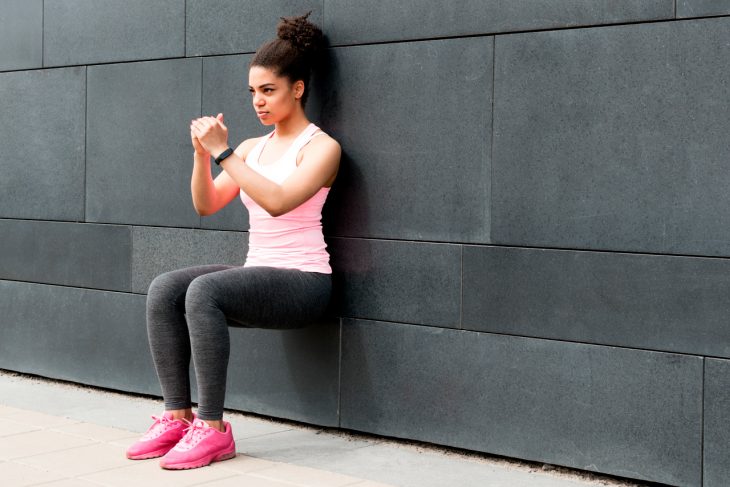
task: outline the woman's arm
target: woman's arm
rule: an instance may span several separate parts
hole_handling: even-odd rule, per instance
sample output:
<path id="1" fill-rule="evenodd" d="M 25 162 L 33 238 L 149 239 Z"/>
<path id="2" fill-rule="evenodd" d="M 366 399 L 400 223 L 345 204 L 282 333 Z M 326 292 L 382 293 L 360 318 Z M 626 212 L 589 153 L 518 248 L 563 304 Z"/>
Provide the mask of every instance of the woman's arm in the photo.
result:
<path id="1" fill-rule="evenodd" d="M 309 199 L 324 186 L 331 185 L 337 172 L 340 158 L 340 145 L 328 136 L 324 135 L 313 139 L 301 150 L 301 160 L 296 170 L 281 184 L 277 184 L 261 175 L 246 165 L 242 159 L 235 154 L 225 159 L 220 165 L 230 177 L 250 197 L 270 214 L 275 217 L 289 212 Z"/>
<path id="2" fill-rule="evenodd" d="M 203 216 L 214 214 L 229 203 L 236 195 L 239 189 L 236 183 L 223 171 L 213 180 L 211 173 L 211 156 L 191 130 L 191 139 L 194 149 L 194 164 L 191 179 L 191 192 L 193 203 L 197 213 Z M 245 159 L 247 153 L 255 142 L 255 138 L 243 142 L 236 151 L 241 159 Z"/>
<path id="3" fill-rule="evenodd" d="M 204 216 L 210 215 L 215 213 L 228 204 L 237 194 L 238 188 L 235 182 L 224 172 L 220 174 L 213 180 L 211 173 L 210 162 L 210 155 L 194 152 L 194 165 L 191 180 L 191 192 L 194 206 L 198 214 Z"/>
<path id="4" fill-rule="evenodd" d="M 285 214 L 305 202 L 324 186 L 332 184 L 338 170 L 341 152 L 339 144 L 327 135 L 314 137 L 302 150 L 298 168 L 282 184 L 278 184 L 261 175 L 245 164 L 241 146 L 220 164 L 224 171 L 219 178 L 225 173 L 230 180 L 270 214 L 275 217 Z M 202 128 L 195 129 L 202 145 L 207 146 L 215 154 L 222 152 L 227 146 L 227 131 L 220 118 L 204 117 L 205 121 Z"/>

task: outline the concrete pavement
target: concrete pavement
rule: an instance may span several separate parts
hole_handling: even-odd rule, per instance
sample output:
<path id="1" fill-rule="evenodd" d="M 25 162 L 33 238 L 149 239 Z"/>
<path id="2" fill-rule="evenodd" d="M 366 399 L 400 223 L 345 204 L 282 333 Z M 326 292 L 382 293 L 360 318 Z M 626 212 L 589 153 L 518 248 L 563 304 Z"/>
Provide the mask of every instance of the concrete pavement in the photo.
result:
<path id="1" fill-rule="evenodd" d="M 161 412 L 161 402 L 157 400 L 0 371 L 0 485 L 7 487 L 38 485 L 53 487 L 118 486 L 162 486 L 339 487 L 536 487 L 631 486 L 649 485 L 582 472 L 427 445 L 310 426 L 237 413 L 227 413 L 225 420 L 231 421 L 239 453 L 236 458 L 195 470 L 169 471 L 160 469 L 156 460 L 132 461 L 125 458 L 124 451 L 151 423 L 150 415 Z"/>

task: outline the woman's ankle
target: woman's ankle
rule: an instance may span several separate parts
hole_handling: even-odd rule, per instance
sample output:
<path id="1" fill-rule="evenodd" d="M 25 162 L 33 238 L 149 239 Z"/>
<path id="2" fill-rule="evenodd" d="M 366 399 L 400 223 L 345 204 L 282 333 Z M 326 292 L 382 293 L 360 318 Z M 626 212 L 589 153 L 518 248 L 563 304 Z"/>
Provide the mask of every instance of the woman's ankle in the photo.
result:
<path id="1" fill-rule="evenodd" d="M 225 432 L 226 430 L 223 420 L 222 419 L 220 420 L 202 420 L 206 423 L 211 427 L 219 431 L 220 432 Z"/>
<path id="2" fill-rule="evenodd" d="M 192 422 L 193 416 L 192 408 L 186 408 L 188 409 L 167 410 L 166 413 L 169 413 L 172 417 L 173 420 L 178 420 L 183 419 Z"/>

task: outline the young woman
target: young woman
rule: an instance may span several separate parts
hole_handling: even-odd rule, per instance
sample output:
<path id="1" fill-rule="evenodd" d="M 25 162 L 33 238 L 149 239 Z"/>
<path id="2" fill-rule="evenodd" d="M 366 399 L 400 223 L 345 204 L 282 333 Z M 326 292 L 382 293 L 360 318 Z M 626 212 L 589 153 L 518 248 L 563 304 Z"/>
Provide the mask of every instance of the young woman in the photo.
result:
<path id="1" fill-rule="evenodd" d="M 147 301 L 147 325 L 151 351 L 162 390 L 165 408 L 143 437 L 126 451 L 129 459 L 161 458 L 160 466 L 170 469 L 196 468 L 236 456 L 230 423 L 222 421 L 229 350 L 228 326 L 291 328 L 305 326 L 321 317 L 330 299 L 331 271 L 321 226 L 321 209 L 337 173 L 341 153 L 339 144 L 307 119 L 304 111 L 311 68 L 323 46 L 322 32 L 307 20 L 307 16 L 283 19 L 278 25 L 278 38 L 261 46 L 250 63 L 249 84 L 254 109 L 261 123 L 275 128 L 268 136 L 245 140 L 234 150 L 228 146 L 228 134 L 222 114 L 198 118 L 189 125 L 194 154 L 191 189 L 194 206 L 200 215 L 212 215 L 239 195 L 250 213 L 249 251 L 243 267 L 219 265 L 197 266 L 161 274 L 150 285 Z M 188 369 L 192 354 L 198 388 L 198 412 L 192 413 Z M 211 174 L 211 158 L 224 169 L 213 181 Z"/>

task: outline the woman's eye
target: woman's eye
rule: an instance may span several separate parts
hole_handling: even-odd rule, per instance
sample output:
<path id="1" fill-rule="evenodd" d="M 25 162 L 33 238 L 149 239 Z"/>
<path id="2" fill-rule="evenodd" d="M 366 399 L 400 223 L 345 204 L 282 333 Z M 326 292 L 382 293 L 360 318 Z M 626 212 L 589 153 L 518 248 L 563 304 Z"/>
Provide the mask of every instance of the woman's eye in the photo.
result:
<path id="1" fill-rule="evenodd" d="M 265 94 L 269 94 L 273 92 L 275 90 L 272 88 L 264 88 L 260 91 L 263 92 Z M 255 95 L 256 91 L 253 89 L 249 89 L 249 91 L 252 96 Z"/>

